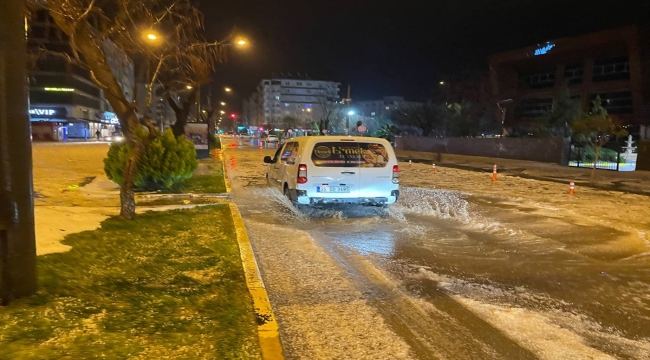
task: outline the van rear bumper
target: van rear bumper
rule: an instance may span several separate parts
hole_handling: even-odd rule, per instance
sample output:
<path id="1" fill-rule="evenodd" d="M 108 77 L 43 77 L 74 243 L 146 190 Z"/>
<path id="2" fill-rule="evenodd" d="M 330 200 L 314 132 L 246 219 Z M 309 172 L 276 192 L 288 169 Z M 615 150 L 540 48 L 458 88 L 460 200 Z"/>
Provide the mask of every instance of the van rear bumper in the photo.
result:
<path id="1" fill-rule="evenodd" d="M 315 197 L 301 196 L 297 196 L 297 202 L 304 205 L 335 204 L 348 204 L 371 205 L 386 205 L 395 203 L 400 195 L 398 190 L 392 192 L 391 196 L 383 197 L 372 197 L 350 198 Z"/>

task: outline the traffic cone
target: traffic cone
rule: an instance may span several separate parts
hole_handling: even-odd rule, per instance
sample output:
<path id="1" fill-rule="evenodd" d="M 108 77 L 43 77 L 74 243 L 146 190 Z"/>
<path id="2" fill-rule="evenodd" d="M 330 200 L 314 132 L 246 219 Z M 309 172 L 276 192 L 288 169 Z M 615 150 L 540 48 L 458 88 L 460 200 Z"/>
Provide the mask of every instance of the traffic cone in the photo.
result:
<path id="1" fill-rule="evenodd" d="M 412 167 L 412 160 L 409 160 L 409 167 Z"/>
<path id="2" fill-rule="evenodd" d="M 435 172 L 436 170 L 436 166 L 434 162 L 432 165 L 431 171 Z"/>
<path id="3" fill-rule="evenodd" d="M 570 182 L 569 191 L 569 195 L 574 195 L 574 190 L 575 186 L 574 182 Z"/>
<path id="4" fill-rule="evenodd" d="M 493 166 L 492 181 L 495 182 L 497 181 L 497 166 L 495 163 Z"/>

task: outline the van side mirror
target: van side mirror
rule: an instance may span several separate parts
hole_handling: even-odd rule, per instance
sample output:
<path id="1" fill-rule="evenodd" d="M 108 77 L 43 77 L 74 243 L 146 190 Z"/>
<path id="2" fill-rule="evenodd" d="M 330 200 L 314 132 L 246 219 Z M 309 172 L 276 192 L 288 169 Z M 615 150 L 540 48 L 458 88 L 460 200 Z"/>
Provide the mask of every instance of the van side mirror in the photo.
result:
<path id="1" fill-rule="evenodd" d="M 263 160 L 264 162 L 265 163 L 270 164 L 274 163 L 273 158 L 272 160 L 271 156 L 265 156 Z"/>

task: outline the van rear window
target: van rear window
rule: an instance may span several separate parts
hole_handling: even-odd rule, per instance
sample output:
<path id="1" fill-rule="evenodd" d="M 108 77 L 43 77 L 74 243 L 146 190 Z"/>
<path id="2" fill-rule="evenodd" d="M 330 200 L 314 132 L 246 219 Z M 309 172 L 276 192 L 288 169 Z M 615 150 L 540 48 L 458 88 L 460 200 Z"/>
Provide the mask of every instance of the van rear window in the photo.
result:
<path id="1" fill-rule="evenodd" d="M 311 155 L 311 159 L 315 166 L 322 167 L 385 167 L 389 161 L 389 157 L 388 153 L 383 145 L 379 143 L 343 142 L 320 142 L 315 145 Z"/>

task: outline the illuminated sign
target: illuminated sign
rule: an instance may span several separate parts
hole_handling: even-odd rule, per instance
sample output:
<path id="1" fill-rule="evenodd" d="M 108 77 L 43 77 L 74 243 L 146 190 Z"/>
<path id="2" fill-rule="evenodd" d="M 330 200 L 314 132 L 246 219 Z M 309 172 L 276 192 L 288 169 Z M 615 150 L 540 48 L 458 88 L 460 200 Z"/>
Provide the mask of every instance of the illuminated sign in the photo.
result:
<path id="1" fill-rule="evenodd" d="M 62 92 L 74 92 L 74 89 L 72 88 L 60 88 L 44 87 L 45 91 Z"/>
<path id="2" fill-rule="evenodd" d="M 534 51 L 534 55 L 537 56 L 546 54 L 555 47 L 555 44 L 547 42 L 545 45 L 541 46 Z"/>
<path id="3" fill-rule="evenodd" d="M 31 115 L 46 116 L 51 116 L 55 115 L 56 111 L 57 110 L 51 109 L 42 109 L 36 108 L 34 109 L 30 109 L 29 112 Z"/>

